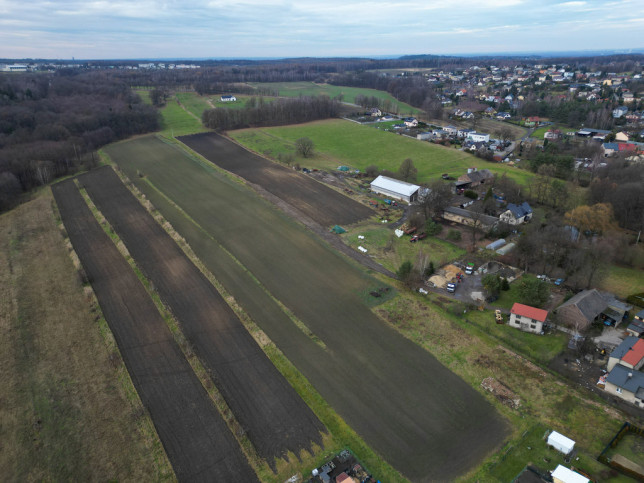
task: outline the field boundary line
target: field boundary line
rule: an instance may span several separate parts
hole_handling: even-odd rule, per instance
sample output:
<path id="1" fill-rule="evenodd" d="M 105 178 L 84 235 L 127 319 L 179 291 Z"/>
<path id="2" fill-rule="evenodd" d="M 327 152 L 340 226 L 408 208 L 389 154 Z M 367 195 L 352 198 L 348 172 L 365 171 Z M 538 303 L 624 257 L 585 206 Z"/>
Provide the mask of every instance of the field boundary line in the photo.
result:
<path id="1" fill-rule="evenodd" d="M 135 419 L 135 428 L 143 435 L 145 443 L 150 446 L 156 462 L 160 464 L 160 458 L 166 462 L 159 466 L 166 467 L 176 480 L 176 475 L 150 416 L 139 395 L 128 371 L 117 343 L 104 315 L 95 292 L 91 284 L 82 280 L 83 291 L 89 297 L 88 308 L 90 313 L 96 313 L 95 317 L 99 333 L 114 361 L 116 366 L 117 378 L 127 400 L 136 410 L 140 414 L 145 416 Z M 52 209 L 56 224 L 59 229 L 70 259 L 79 276 L 83 277 L 84 269 L 67 233 L 57 204 L 52 195 Z"/>
<path id="2" fill-rule="evenodd" d="M 85 189 L 79 186 L 79 190 L 85 202 L 101 227 L 115 245 L 117 249 L 130 266 L 143 286 L 170 330 L 175 341 L 216 408 L 221 415 L 255 472 L 259 474 L 260 467 L 267 462 L 259 457 L 252 443 L 241 425 L 216 386 L 211 375 L 196 355 L 191 345 L 183 333 L 177 319 L 169 308 L 165 304 L 157 293 L 154 287 L 138 266 L 117 233 L 94 203 Z"/>

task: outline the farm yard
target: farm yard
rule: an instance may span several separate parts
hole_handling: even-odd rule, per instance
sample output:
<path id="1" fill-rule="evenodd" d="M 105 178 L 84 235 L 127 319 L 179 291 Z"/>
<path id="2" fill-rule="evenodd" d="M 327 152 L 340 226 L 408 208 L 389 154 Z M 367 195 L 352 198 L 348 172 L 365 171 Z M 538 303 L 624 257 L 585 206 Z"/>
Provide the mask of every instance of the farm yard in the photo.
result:
<path id="1" fill-rule="evenodd" d="M 182 353 L 165 322 L 134 272 L 92 214 L 72 180 L 67 180 L 53 186 L 53 191 L 63 222 L 117 343 L 135 387 L 151 417 L 178 479 L 203 481 L 216 480 L 231 481 L 238 478 L 248 481 L 257 481 L 257 477 L 251 468 L 232 434 Z"/>
<path id="2" fill-rule="evenodd" d="M 225 177 L 214 168 L 187 156 L 176 147 L 151 136 L 109 146 L 106 152 L 150 200 L 167 199 L 156 207 L 165 211 L 173 202 L 194 225 L 191 231 L 200 230 L 218 244 L 249 272 L 263 290 L 286 308 L 307 329 L 293 330 L 293 322 L 284 328 L 285 318 L 278 315 L 267 319 L 259 312 L 254 320 L 347 423 L 374 449 L 405 476 L 415 481 L 434 479 L 451 479 L 470 470 L 497 449 L 509 428 L 484 398 L 443 366 L 427 352 L 400 335 L 371 312 L 365 303 L 369 292 L 383 283 L 367 275 L 241 185 Z M 204 242 L 194 250 L 206 264 L 209 257 L 198 250 L 208 244 Z M 236 297 L 242 286 L 231 284 L 225 287 Z M 245 304 L 243 297 L 238 301 L 243 308 L 260 312 L 260 308 Z M 175 209 L 168 210 L 169 218 L 178 217 Z M 436 380 L 441 380 L 442 391 L 436 391 Z"/>
<path id="3" fill-rule="evenodd" d="M 198 355 L 238 421 L 248 432 L 249 438 L 260 456 L 270 463 L 288 453 L 298 454 L 305 449 L 310 451 L 312 443 L 322 446 L 320 434 L 325 429 L 254 341 L 232 310 L 201 272 L 194 266 L 171 238 L 127 189 L 111 168 L 103 168 L 82 176 L 79 180 L 99 210 L 106 218 L 157 292 L 178 320 L 183 333 Z"/>
<path id="4" fill-rule="evenodd" d="M 315 144 L 315 156 L 298 160 L 303 166 L 328 169 L 335 169 L 339 165 L 344 165 L 364 171 L 370 165 L 396 172 L 404 159 L 411 158 L 418 170 L 417 182 L 421 183 L 428 182 L 446 173 L 456 178 L 466 172 L 467 168 L 475 166 L 481 169 L 489 169 L 493 174 L 504 175 L 526 186 L 535 175 L 527 171 L 497 163 L 488 162 L 456 149 L 433 144 L 378 130 L 347 121 L 334 119 L 314 122 L 292 126 L 243 129 L 229 132 L 228 135 L 241 144 L 258 153 L 277 159 L 279 154 L 295 153 L 294 144 L 298 138 L 309 137 Z"/>
<path id="5" fill-rule="evenodd" d="M 214 133 L 206 133 L 197 135 L 180 137 L 180 141 L 216 165 L 262 187 L 271 193 L 290 204 L 312 219 L 324 226 L 351 224 L 374 215 L 373 210 L 302 174 L 267 160 L 254 154 L 225 138 Z"/>

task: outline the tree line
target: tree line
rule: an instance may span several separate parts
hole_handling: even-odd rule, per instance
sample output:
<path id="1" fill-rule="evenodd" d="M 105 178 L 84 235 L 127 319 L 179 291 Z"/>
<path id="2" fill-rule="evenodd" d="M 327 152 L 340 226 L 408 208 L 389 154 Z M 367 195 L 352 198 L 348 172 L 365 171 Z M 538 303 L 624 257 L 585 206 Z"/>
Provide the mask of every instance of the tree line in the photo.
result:
<path id="1" fill-rule="evenodd" d="M 338 116 L 340 105 L 338 101 L 325 96 L 305 97 L 289 99 L 277 99 L 265 103 L 261 98 L 256 102 L 249 103 L 242 109 L 219 108 L 206 110 L 202 116 L 202 122 L 208 128 L 216 130 L 226 130 L 257 126 L 281 125 L 306 122 Z"/>
<path id="2" fill-rule="evenodd" d="M 132 135 L 157 130 L 159 126 L 159 113 L 151 106 L 143 104 L 141 100 L 126 84 L 119 82 L 101 72 L 76 72 L 60 71 L 55 74 L 27 74 L 0 76 L 0 211 L 12 207 L 22 193 L 49 182 L 56 178 L 73 172 L 82 164 L 96 162 L 96 158 L 92 153 L 101 146 Z"/>

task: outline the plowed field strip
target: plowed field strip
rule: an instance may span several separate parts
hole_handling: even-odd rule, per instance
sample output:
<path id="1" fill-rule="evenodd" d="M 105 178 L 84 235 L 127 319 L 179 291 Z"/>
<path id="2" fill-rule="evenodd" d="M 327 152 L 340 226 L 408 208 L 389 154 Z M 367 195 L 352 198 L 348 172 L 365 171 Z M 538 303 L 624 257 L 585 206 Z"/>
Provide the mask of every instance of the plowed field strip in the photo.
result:
<path id="1" fill-rule="evenodd" d="M 120 237 L 137 264 L 153 284 L 157 292 L 179 321 L 182 331 L 193 347 L 202 362 L 214 378 L 216 385 L 237 419 L 247 431 L 248 436 L 261 457 L 272 463 L 274 458 L 284 457 L 289 450 L 298 455 L 302 449 L 311 449 L 311 441 L 321 445 L 321 431 L 325 431 L 324 427 L 275 367 L 251 336 L 231 308 L 201 272 L 123 184 L 112 169 L 108 167 L 83 175 L 79 179 L 93 201 Z"/>
<path id="2" fill-rule="evenodd" d="M 262 187 L 274 195 L 280 198 L 323 226 L 351 224 L 374 215 L 374 211 L 369 208 L 302 174 L 286 168 L 252 153 L 226 138 L 214 133 L 210 132 L 201 134 L 180 137 L 179 140 L 218 166 Z"/>
<path id="3" fill-rule="evenodd" d="M 243 187 L 198 164 L 172 147 L 152 138 L 142 138 L 110 146 L 107 151 L 124 169 L 130 178 L 150 197 L 154 196 L 152 185 L 169 197 L 200 227 L 244 265 L 269 292 L 287 307 L 324 342 L 328 350 L 318 358 L 299 348 L 302 337 L 295 335 L 291 345 L 279 318 L 262 317 L 240 293 L 243 289 L 222 279 L 227 288 L 325 399 L 367 443 L 407 477 L 417 481 L 449 481 L 464 473 L 497 447 L 507 433 L 507 427 L 491 405 L 478 393 L 424 350 L 388 326 L 367 308 L 357 294 L 375 283 L 302 228 L 278 213 Z M 216 264 L 205 245 L 196 244 L 193 249 L 206 265 Z M 146 180 L 137 177 L 137 170 L 145 174 Z M 165 216 L 167 204 L 158 207 Z"/>
<path id="4" fill-rule="evenodd" d="M 167 326 L 144 288 L 126 261 L 95 219 L 72 180 L 54 185 L 52 189 L 67 232 L 89 278 L 103 312 L 116 340 L 135 387 L 150 415 L 179 481 L 257 481 L 257 477 L 248 464 L 240 448 L 175 342 Z"/>

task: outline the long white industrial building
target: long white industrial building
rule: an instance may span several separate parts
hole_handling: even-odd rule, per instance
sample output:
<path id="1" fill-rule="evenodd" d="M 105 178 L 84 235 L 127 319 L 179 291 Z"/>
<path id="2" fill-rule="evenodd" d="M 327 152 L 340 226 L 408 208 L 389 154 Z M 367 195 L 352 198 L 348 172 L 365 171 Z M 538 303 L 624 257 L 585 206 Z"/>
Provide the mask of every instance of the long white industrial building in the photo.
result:
<path id="1" fill-rule="evenodd" d="M 419 186 L 409 183 L 380 175 L 371 184 L 371 188 L 372 192 L 380 194 L 399 200 L 406 201 L 410 203 L 416 200 L 418 197 Z"/>

